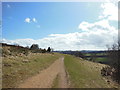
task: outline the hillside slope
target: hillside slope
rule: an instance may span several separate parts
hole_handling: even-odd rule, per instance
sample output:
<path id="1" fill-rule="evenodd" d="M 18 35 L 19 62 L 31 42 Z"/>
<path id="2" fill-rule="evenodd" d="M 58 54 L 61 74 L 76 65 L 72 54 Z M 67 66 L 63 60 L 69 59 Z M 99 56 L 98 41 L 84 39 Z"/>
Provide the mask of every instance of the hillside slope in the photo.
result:
<path id="1" fill-rule="evenodd" d="M 111 82 L 107 82 L 107 80 L 101 76 L 101 71 L 100 73 L 101 68 L 105 66 L 106 65 L 102 64 L 95 63 L 78 58 L 70 55 L 66 55 L 64 54 L 43 52 L 41 53 L 37 51 L 36 50 L 33 54 L 33 50 L 28 49 L 30 48 L 26 48 L 19 46 L 9 45 L 5 45 L 1 48 L 0 48 L 2 51 L 2 71 L 3 76 L 2 77 L 2 84 L 3 88 L 12 88 L 17 87 L 26 80 L 28 79 L 32 81 L 30 78 L 37 75 L 41 77 L 42 76 L 47 79 L 46 76 L 49 78 L 49 75 L 54 75 L 54 77 L 50 82 L 53 83 L 52 87 L 55 88 L 67 87 L 80 88 L 110 88 L 117 87 L 110 81 Z M 39 75 L 41 71 L 46 72 L 41 75 Z M 54 68 L 55 69 L 54 71 L 55 75 L 51 72 Z M 45 80 L 43 79 L 42 81 L 38 79 L 38 82 L 41 82 Z M 53 64 L 56 62 L 57 60 L 57 64 Z M 41 83 L 37 83 L 38 86 Z M 58 59 L 62 57 L 64 58 L 60 59 Z M 64 63 L 65 65 L 65 70 L 64 67 Z M 50 86 L 52 85 L 48 85 L 46 86 Z M 66 84 L 66 85 L 63 84 L 67 83 Z M 66 74 L 67 71 L 67 76 Z M 67 82 L 69 81 L 70 83 Z M 65 71 L 66 69 L 66 73 Z"/>
<path id="2" fill-rule="evenodd" d="M 101 68 L 105 66 L 104 64 L 95 63 L 88 61 L 78 58 L 75 57 L 70 55 L 65 55 L 65 59 L 64 61 L 66 69 L 67 72 L 69 77 L 70 87 L 75 88 L 111 88 L 118 87 L 114 85 L 113 82 L 109 82 L 109 84 L 106 79 L 101 76 L 100 72 Z"/>
<path id="3" fill-rule="evenodd" d="M 3 88 L 12 88 L 17 87 L 18 84 L 22 82 L 29 77 L 33 76 L 33 75 L 37 74 L 42 70 L 48 67 L 49 66 L 62 55 L 58 54 L 54 53 L 56 54 L 45 53 L 44 54 L 40 53 L 32 53 L 26 56 L 25 55 L 19 56 L 10 56 L 4 57 L 2 58 L 3 62 L 2 66 L 3 70 L 2 83 Z"/>

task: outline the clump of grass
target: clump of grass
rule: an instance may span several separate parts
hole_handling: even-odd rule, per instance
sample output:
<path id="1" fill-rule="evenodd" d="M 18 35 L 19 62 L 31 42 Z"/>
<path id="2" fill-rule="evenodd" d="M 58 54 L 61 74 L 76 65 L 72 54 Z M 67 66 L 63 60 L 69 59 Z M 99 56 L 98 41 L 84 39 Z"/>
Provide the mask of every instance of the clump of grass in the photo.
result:
<path id="1" fill-rule="evenodd" d="M 57 75 L 53 82 L 52 87 L 53 88 L 59 88 L 59 81 L 60 77 L 58 73 Z"/>
<path id="2" fill-rule="evenodd" d="M 65 55 L 65 61 L 64 59 L 66 69 L 69 75 L 69 77 L 71 84 L 70 86 L 76 88 L 107 88 L 112 87 L 112 85 L 108 85 L 106 81 L 104 80 L 100 74 L 100 69 L 101 69 L 103 65 L 96 63 L 95 63 L 88 61 L 83 60 L 70 55 Z"/>
<path id="3" fill-rule="evenodd" d="M 3 69 L 2 84 L 3 88 L 12 88 L 17 87 L 18 84 L 22 82 L 29 77 L 38 73 L 42 70 L 46 68 L 56 60 L 60 57 L 60 54 L 46 54 L 48 53 L 44 54 L 37 53 L 31 53 L 30 55 L 26 56 L 8 57 L 4 57 L 3 60 Z"/>

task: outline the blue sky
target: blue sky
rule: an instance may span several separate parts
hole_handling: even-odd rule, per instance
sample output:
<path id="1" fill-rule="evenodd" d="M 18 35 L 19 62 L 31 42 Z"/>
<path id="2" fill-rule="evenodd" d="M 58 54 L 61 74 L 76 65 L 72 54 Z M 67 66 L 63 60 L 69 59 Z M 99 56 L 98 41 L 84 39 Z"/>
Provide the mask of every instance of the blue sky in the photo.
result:
<path id="1" fill-rule="evenodd" d="M 33 44 L 34 43 L 38 44 L 42 48 L 46 48 L 50 46 L 56 50 L 104 50 L 106 49 L 106 45 L 109 45 L 113 43 L 117 38 L 117 28 L 118 10 L 116 2 L 106 2 L 108 3 L 100 2 L 2 2 L 2 34 L 3 40 L 1 41 L 6 43 L 13 44 L 18 44 L 24 46 L 29 46 Z"/>
<path id="2" fill-rule="evenodd" d="M 10 39 L 29 38 L 37 39 L 42 38 L 50 34 L 62 34 L 76 32 L 78 31 L 78 26 L 82 21 L 86 21 L 92 22 L 96 20 L 97 16 L 96 14 L 99 14 L 100 8 L 97 6 L 100 6 L 100 3 L 93 3 L 91 2 L 92 5 L 89 4 L 91 3 L 86 3 L 82 2 L 80 3 L 60 2 L 53 3 L 43 2 L 36 2 L 32 3 L 28 2 L 20 2 L 12 3 L 6 2 L 8 3 L 3 3 L 3 38 Z M 37 23 L 31 22 L 32 23 L 27 23 L 25 22 L 25 18 L 35 18 L 37 21 Z M 36 27 L 39 26 L 41 27 Z"/>

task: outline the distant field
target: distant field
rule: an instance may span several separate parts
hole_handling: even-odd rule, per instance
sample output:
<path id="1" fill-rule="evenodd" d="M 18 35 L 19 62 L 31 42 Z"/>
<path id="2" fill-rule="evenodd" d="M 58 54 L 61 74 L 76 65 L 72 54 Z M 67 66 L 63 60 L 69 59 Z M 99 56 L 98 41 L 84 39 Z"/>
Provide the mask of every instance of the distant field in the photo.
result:
<path id="1" fill-rule="evenodd" d="M 105 66 L 105 65 L 97 63 L 92 63 L 94 62 L 87 61 L 77 58 L 73 56 L 67 55 L 65 55 L 65 62 L 64 60 L 66 69 L 67 73 L 68 71 L 70 82 L 70 86 L 74 88 L 108 88 L 113 87 L 113 86 L 107 83 L 100 74 L 100 72 L 101 68 Z"/>
<path id="2" fill-rule="evenodd" d="M 105 62 L 107 61 L 107 58 L 103 57 L 105 58 L 99 57 L 95 59 L 97 60 L 95 61 L 99 61 L 98 62 L 100 61 Z"/>
<path id="3" fill-rule="evenodd" d="M 86 56 L 92 56 L 90 55 L 95 54 L 93 53 L 82 53 Z M 108 55 L 105 53 L 95 53 L 97 55 L 97 56 L 104 55 Z"/>
<path id="4" fill-rule="evenodd" d="M 30 54 L 32 55 L 24 56 L 18 56 L 14 57 L 16 56 L 12 57 L 14 56 L 4 57 L 3 60 L 3 83 L 2 81 L 3 85 L 3 88 L 11 88 L 15 87 L 20 83 L 22 82 L 29 77 L 34 75 L 38 73 L 40 73 L 38 72 L 46 68 L 50 65 L 56 60 L 60 57 L 60 54 L 50 54 L 46 53 L 42 54 L 42 53 L 37 54 L 35 53 Z"/>
<path id="5" fill-rule="evenodd" d="M 96 62 L 104 63 L 104 64 L 108 63 L 108 61 L 107 54 L 105 53 L 83 53 L 87 60 L 93 61 Z M 95 55 L 95 57 L 93 59 L 92 56 Z M 92 59 L 91 60 L 91 58 L 92 58 Z"/>

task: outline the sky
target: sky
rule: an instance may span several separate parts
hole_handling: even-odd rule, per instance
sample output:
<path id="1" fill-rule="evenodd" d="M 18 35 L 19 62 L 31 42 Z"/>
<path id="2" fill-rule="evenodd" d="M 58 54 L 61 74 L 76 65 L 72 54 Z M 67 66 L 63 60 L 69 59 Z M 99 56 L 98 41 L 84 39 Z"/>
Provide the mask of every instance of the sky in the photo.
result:
<path id="1" fill-rule="evenodd" d="M 106 45 L 111 45 L 115 42 L 117 41 L 118 31 L 118 10 L 117 3 L 108 1 L 107 3 L 101 2 L 2 2 L 2 39 L 0 42 L 11 44 L 18 44 L 22 46 L 30 46 L 33 44 L 38 44 L 40 48 L 46 48 L 50 46 L 51 47 L 55 50 L 104 50 L 106 49 Z"/>

